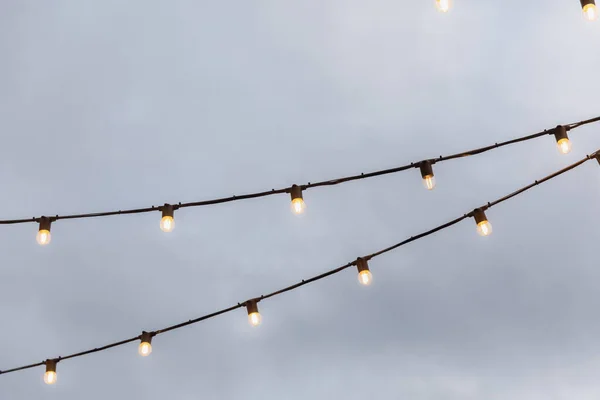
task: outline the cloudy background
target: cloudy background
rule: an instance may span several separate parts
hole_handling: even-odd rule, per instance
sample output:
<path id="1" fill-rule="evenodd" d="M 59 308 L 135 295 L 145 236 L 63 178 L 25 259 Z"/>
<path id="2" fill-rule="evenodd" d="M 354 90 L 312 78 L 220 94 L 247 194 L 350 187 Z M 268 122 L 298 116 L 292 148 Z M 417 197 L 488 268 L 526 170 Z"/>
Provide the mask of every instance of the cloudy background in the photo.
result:
<path id="1" fill-rule="evenodd" d="M 457 0 L 451 14 L 437 13 L 433 1 L 350 0 L 300 1 L 49 1 L 7 0 L 0 3 L 0 131 L 3 139 L 0 169 L 2 219 L 85 212 L 193 201 L 370 171 L 481 146 L 600 115 L 600 24 L 583 21 L 578 0 L 489 1 Z M 138 357 L 136 343 L 58 364 L 58 385 L 43 385 L 43 367 L 0 376 L 1 400 L 200 399 L 437 399 L 583 400 L 600 398 L 600 271 L 597 254 L 600 194 L 600 168 L 594 161 L 487 212 L 495 233 L 489 238 L 478 237 L 472 219 L 371 261 L 375 284 L 368 288 L 358 286 L 355 269 L 259 304 L 264 324 L 251 329 L 244 309 L 155 338 L 152 356 Z M 307 215 L 294 217 L 286 195 L 176 212 L 176 229 L 170 235 L 159 231 L 160 213 L 54 223 L 50 247 L 36 245 L 34 224 L 0 227 L 0 370 L 79 351 L 193 318 L 296 282 L 429 229 L 556 170 L 600 148 L 599 124 L 572 131 L 573 153 L 560 156 L 551 136 L 471 158 L 436 165 L 438 187 L 432 193 L 423 189 L 418 170 L 306 192 Z"/>

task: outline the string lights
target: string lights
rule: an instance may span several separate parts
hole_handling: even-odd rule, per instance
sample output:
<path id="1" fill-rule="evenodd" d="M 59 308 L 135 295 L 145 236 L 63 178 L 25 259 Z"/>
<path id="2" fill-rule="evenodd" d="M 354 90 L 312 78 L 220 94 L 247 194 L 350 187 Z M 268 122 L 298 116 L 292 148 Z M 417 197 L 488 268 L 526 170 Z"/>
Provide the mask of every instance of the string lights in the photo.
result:
<path id="1" fill-rule="evenodd" d="M 232 306 L 206 315 L 151 332 L 144 331 L 141 336 L 134 337 L 70 355 L 10 369 L 1 371 L 0 374 L 5 374 L 46 365 L 45 382 L 51 384 L 56 382 L 56 362 L 83 356 L 120 346 L 140 340 L 139 353 L 144 356 L 150 355 L 152 349 L 151 344 L 152 337 L 207 320 L 238 309 L 242 307 L 246 307 L 249 321 L 251 325 L 255 326 L 259 324 L 261 320 L 257 304 L 259 302 L 299 288 L 310 283 L 318 281 L 339 273 L 353 266 L 357 267 L 360 284 L 369 284 L 372 280 L 367 261 L 405 245 L 455 225 L 468 218 L 474 218 L 479 230 L 481 226 L 488 226 L 480 230 L 491 234 L 491 226 L 485 215 L 485 210 L 504 202 L 525 192 L 534 187 L 576 168 L 589 160 L 596 159 L 600 166 L 600 149 L 590 155 L 566 167 L 517 190 L 503 197 L 477 208 L 472 211 L 429 230 L 413 236 L 400 242 L 365 256 L 359 257 L 354 261 L 291 285 L 276 291 Z"/>
<path id="2" fill-rule="evenodd" d="M 446 161 L 478 155 L 508 145 L 527 141 L 547 135 L 554 135 L 559 149 L 563 153 L 570 151 L 571 145 L 566 132 L 581 126 L 600 121 L 600 117 L 594 118 L 566 125 L 560 125 L 553 129 L 543 131 L 530 135 L 451 155 L 415 162 L 397 167 L 317 182 L 271 190 L 208 200 L 186 203 L 167 204 L 143 208 L 82 214 L 58 215 L 51 217 L 37 217 L 25 219 L 14 219 L 0 220 L 0 225 L 10 225 L 35 222 L 39 223 L 39 228 L 37 240 L 40 245 L 46 245 L 50 243 L 50 224 L 60 220 L 79 219 L 145 213 L 160 211 L 162 215 L 160 226 L 163 231 L 168 232 L 172 231 L 175 225 L 174 216 L 174 211 L 180 208 L 205 206 L 225 203 L 282 194 L 290 194 L 292 211 L 296 214 L 301 214 L 307 209 L 302 195 L 305 190 L 319 187 L 332 186 L 348 182 L 397 173 L 419 167 L 425 188 L 431 190 L 436 186 L 432 165 Z"/>
<path id="3" fill-rule="evenodd" d="M 597 8 L 595 2 L 595 0 L 580 0 L 584 17 L 586 19 L 590 21 L 595 21 L 598 17 L 598 13 Z"/>
<path id="4" fill-rule="evenodd" d="M 545 130 L 534 134 L 449 156 L 425 160 L 398 167 L 350 176 L 304 185 L 293 185 L 289 188 L 276 189 L 237 196 L 173 205 L 167 203 L 162 206 L 84 214 L 76 214 L 51 217 L 42 216 L 25 219 L 0 220 L 0 224 L 8 225 L 35 222 L 39 224 L 36 240 L 39 245 L 45 246 L 51 242 L 51 224 L 59 220 L 90 218 L 161 211 L 162 215 L 160 222 L 160 229 L 165 232 L 170 232 L 175 228 L 174 211 L 182 207 L 197 207 L 287 193 L 291 194 L 291 208 L 294 214 L 303 214 L 306 208 L 302 191 L 311 188 L 336 185 L 347 182 L 396 173 L 413 168 L 419 168 L 425 189 L 433 190 L 436 184 L 432 164 L 454 159 L 472 156 L 511 144 L 527 141 L 550 134 L 554 135 L 560 153 L 567 154 L 571 152 L 571 143 L 567 132 L 580 126 L 599 121 L 599 117 L 567 125 L 560 125 L 549 131 Z M 121 346 L 139 340 L 138 353 L 145 357 L 152 353 L 152 337 L 204 321 L 235 310 L 242 307 L 246 308 L 249 323 L 253 326 L 259 326 L 262 319 L 258 309 L 258 302 L 284 293 L 339 273 L 353 266 L 357 267 L 359 284 L 369 286 L 372 282 L 372 275 L 368 264 L 369 260 L 405 245 L 450 227 L 468 218 L 474 218 L 478 233 L 484 237 L 492 234 L 492 226 L 487 217 L 485 211 L 494 206 L 510 199 L 538 185 L 574 169 L 589 160 L 594 159 L 600 164 L 600 149 L 575 163 L 505 196 L 434 228 L 411 237 L 403 241 L 318 275 L 266 295 L 239 303 L 228 308 L 152 332 L 143 331 L 141 335 L 77 353 L 15 368 L 0 371 L 0 375 L 37 367 L 45 365 L 44 382 L 49 385 L 57 384 L 57 365 L 59 361 L 83 356 Z M 599 18 L 595 0 L 580 0 L 583 14 L 586 19 L 592 21 Z M 436 7 L 440 12 L 447 13 L 452 7 L 452 0 L 435 0 Z"/>

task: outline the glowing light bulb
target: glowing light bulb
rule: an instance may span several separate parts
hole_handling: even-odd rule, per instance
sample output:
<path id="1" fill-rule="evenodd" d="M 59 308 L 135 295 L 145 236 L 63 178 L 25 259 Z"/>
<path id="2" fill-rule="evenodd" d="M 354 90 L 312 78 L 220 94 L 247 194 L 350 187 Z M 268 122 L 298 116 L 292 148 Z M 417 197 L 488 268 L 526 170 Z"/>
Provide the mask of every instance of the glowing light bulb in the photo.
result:
<path id="1" fill-rule="evenodd" d="M 305 211 L 306 207 L 305 203 L 303 199 L 302 188 L 296 185 L 293 185 L 290 191 L 291 195 L 291 206 L 292 212 L 298 215 L 302 214 Z"/>
<path id="2" fill-rule="evenodd" d="M 46 369 L 44 376 L 44 382 L 49 385 L 55 384 L 57 381 L 57 377 L 56 368 L 57 360 L 47 360 L 45 361 Z"/>
<path id="3" fill-rule="evenodd" d="M 583 14 L 585 18 L 589 21 L 593 21 L 597 19 L 598 17 L 598 13 L 596 5 L 594 3 L 590 3 L 583 6 Z"/>
<path id="4" fill-rule="evenodd" d="M 430 190 L 434 189 L 436 184 L 432 166 L 432 162 L 428 160 L 420 162 L 420 170 L 423 180 L 423 184 L 426 189 Z"/>
<path id="5" fill-rule="evenodd" d="M 451 7 L 451 0 L 436 0 L 436 7 L 438 10 L 439 11 L 445 13 L 449 11 Z"/>
<path id="6" fill-rule="evenodd" d="M 175 225 L 174 218 L 171 216 L 165 216 L 161 218 L 160 225 L 160 229 L 164 232 L 170 232 L 174 229 Z"/>
<path id="7" fill-rule="evenodd" d="M 252 326 L 256 326 L 260 325 L 261 321 L 261 317 L 260 313 L 256 312 L 252 312 L 254 313 L 249 314 L 248 319 L 249 317 L 249 322 Z"/>
<path id="8" fill-rule="evenodd" d="M 571 150 L 571 144 L 568 137 L 567 132 L 567 127 L 559 125 L 554 130 L 554 134 L 557 144 L 558 149 L 560 153 L 565 154 L 569 153 Z"/>
<path id="9" fill-rule="evenodd" d="M 571 150 L 571 143 L 569 139 L 567 138 L 563 138 L 558 141 L 557 144 L 559 151 L 562 154 L 568 154 Z"/>
<path id="10" fill-rule="evenodd" d="M 423 180 L 424 187 L 429 190 L 433 190 L 435 187 L 436 182 L 435 181 L 435 177 L 433 176 L 429 176 L 428 174 Z"/>
<path id="11" fill-rule="evenodd" d="M 152 347 L 151 343 L 152 339 L 152 334 L 148 332 L 144 331 L 143 331 L 141 336 L 140 338 L 141 342 L 138 348 L 138 352 L 141 356 L 145 357 L 150 355 L 152 351 Z"/>
<path id="12" fill-rule="evenodd" d="M 258 300 L 256 299 L 251 299 L 253 300 L 248 300 L 246 303 L 247 312 L 248 314 L 248 318 L 250 325 L 257 327 L 261 322 L 261 316 L 258 310 L 257 304 Z"/>
<path id="13" fill-rule="evenodd" d="M 492 226 L 486 217 L 485 212 L 481 209 L 476 209 L 473 215 L 475 219 L 477 226 L 477 232 L 482 236 L 487 236 L 491 235 L 492 231 Z"/>
<path id="14" fill-rule="evenodd" d="M 372 282 L 372 275 L 369 269 L 367 260 L 359 257 L 356 262 L 357 267 L 358 271 L 358 280 L 360 284 L 367 286 L 371 284 Z"/>
<path id="15" fill-rule="evenodd" d="M 483 221 L 477 224 L 477 229 L 478 233 L 482 236 L 489 236 L 492 232 L 492 226 L 490 222 L 488 221 Z"/>
<path id="16" fill-rule="evenodd" d="M 56 372 L 52 371 L 46 371 L 44 375 L 44 382 L 49 385 L 55 384 L 57 380 L 57 376 Z"/>
<path id="17" fill-rule="evenodd" d="M 145 357 L 146 356 L 150 355 L 152 351 L 152 347 L 150 343 L 146 342 L 142 342 L 139 346 L 138 351 L 140 355 Z"/>
<path id="18" fill-rule="evenodd" d="M 292 200 L 291 205 L 292 211 L 296 214 L 301 214 L 305 211 L 306 207 L 304 200 L 301 198 L 297 198 Z"/>
<path id="19" fill-rule="evenodd" d="M 175 228 L 174 213 L 175 207 L 169 204 L 165 204 L 165 205 L 158 209 L 162 210 L 162 217 L 160 223 L 160 229 L 164 232 L 170 232 Z"/>
<path id="20" fill-rule="evenodd" d="M 50 232 L 51 226 L 51 222 L 50 218 L 46 217 L 41 217 L 39 220 L 39 229 L 36 238 L 37 243 L 43 246 L 49 244 L 51 240 L 51 236 Z"/>
<path id="21" fill-rule="evenodd" d="M 43 229 L 44 230 L 39 230 L 36 236 L 37 243 L 43 246 L 49 244 L 51 240 L 51 235 L 49 230 Z"/>
<path id="22" fill-rule="evenodd" d="M 359 283 L 366 286 L 370 285 L 372 282 L 372 275 L 370 271 L 368 270 L 363 271 L 359 272 L 358 277 Z"/>

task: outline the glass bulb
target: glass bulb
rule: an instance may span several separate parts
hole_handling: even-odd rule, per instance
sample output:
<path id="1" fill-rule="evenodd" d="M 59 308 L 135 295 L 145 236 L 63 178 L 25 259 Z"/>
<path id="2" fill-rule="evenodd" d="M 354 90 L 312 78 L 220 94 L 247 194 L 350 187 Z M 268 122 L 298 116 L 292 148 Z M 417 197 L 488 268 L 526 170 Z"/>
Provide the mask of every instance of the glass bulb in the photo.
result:
<path id="1" fill-rule="evenodd" d="M 438 10 L 439 11 L 445 13 L 449 11 L 451 7 L 451 0 L 436 0 L 436 6 Z"/>
<path id="2" fill-rule="evenodd" d="M 590 21 L 593 21 L 597 19 L 598 15 L 597 9 L 595 4 L 588 4 L 583 7 L 583 14 L 586 19 Z"/>
<path id="3" fill-rule="evenodd" d="M 430 190 L 434 189 L 436 184 L 435 177 L 432 175 L 428 175 L 423 178 L 423 183 L 425 188 L 429 190 Z"/>
<path id="4" fill-rule="evenodd" d="M 43 229 L 44 230 L 39 230 L 37 234 L 36 239 L 38 243 L 39 244 L 43 246 L 49 244 L 51 240 L 51 235 L 49 230 Z"/>
<path id="5" fill-rule="evenodd" d="M 571 143 L 569 139 L 567 138 L 562 138 L 564 139 L 560 139 L 557 143 L 558 148 L 560 153 L 564 154 L 568 154 L 571 150 Z"/>
<path id="6" fill-rule="evenodd" d="M 44 375 L 44 382 L 49 385 L 55 384 L 57 380 L 57 373 L 54 371 L 46 371 Z"/>
<path id="7" fill-rule="evenodd" d="M 492 232 L 492 226 L 490 222 L 486 220 L 487 221 L 482 221 L 477 224 L 477 229 L 478 233 L 482 236 L 489 236 Z"/>
<path id="8" fill-rule="evenodd" d="M 138 351 L 140 355 L 145 357 L 146 356 L 150 355 L 152 351 L 152 347 L 150 343 L 146 342 L 142 342 L 139 346 Z"/>
<path id="9" fill-rule="evenodd" d="M 175 225 L 174 218 L 171 216 L 163 216 L 161 220 L 160 225 L 160 229 L 164 232 L 170 232 L 174 229 Z"/>
<path id="10" fill-rule="evenodd" d="M 305 211 L 306 207 L 304 200 L 301 198 L 296 198 L 292 200 L 291 204 L 291 208 L 294 213 L 298 215 L 303 213 Z"/>
<path id="11" fill-rule="evenodd" d="M 249 323 L 253 326 L 258 326 L 261 322 L 261 317 L 260 313 L 256 312 L 253 312 L 248 315 Z"/>
<path id="12" fill-rule="evenodd" d="M 366 286 L 370 285 L 372 282 L 372 275 L 370 271 L 368 270 L 364 270 L 359 272 L 358 277 L 359 283 Z"/>

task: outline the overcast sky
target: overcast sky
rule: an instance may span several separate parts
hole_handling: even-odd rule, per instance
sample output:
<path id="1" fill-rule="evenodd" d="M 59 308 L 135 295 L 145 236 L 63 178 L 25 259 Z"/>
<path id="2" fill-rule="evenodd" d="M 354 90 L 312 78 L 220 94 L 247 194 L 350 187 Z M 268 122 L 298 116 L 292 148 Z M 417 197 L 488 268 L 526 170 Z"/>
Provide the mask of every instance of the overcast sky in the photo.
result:
<path id="1" fill-rule="evenodd" d="M 450 14 L 436 13 L 433 0 L 210 1 L 47 1 L 7 0 L 0 2 L 0 131 L 2 135 L 0 218 L 15 218 L 106 210 L 200 200 L 365 172 L 477 147 L 600 115 L 600 22 L 586 23 L 577 0 L 457 0 Z M 584 400 L 600 398 L 600 270 L 598 263 L 600 168 L 594 161 L 487 212 L 495 231 L 489 238 L 478 237 L 473 219 L 371 261 L 374 285 L 360 288 L 354 269 L 259 304 L 264 324 L 251 329 L 244 309 L 155 338 L 151 357 L 138 357 L 136 343 L 58 364 L 58 385 L 43 385 L 43 367 L 0 376 L 1 400 L 208 399 L 436 399 Z M 572 131 L 573 153 L 560 156 L 552 136 L 435 166 L 438 187 L 432 193 L 423 189 L 418 170 L 306 192 L 307 213 L 300 219 L 291 214 L 288 195 L 175 212 L 176 228 L 170 235 L 159 231 L 160 213 L 54 223 L 49 247 L 35 244 L 36 224 L 0 226 L 0 370 L 91 348 L 193 318 L 307 278 L 431 228 L 542 177 L 600 148 L 600 124 Z"/>

